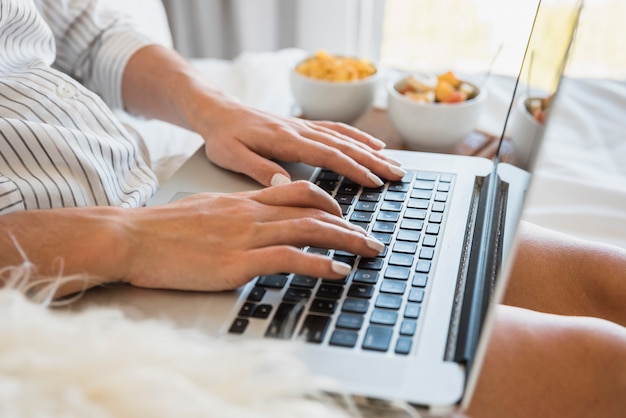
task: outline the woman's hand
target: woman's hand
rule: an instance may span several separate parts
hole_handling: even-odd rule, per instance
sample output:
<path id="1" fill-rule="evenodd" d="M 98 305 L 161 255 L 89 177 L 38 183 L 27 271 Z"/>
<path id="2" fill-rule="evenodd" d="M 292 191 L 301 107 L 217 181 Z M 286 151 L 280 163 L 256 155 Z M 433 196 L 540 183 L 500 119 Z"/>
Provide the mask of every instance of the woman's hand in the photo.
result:
<path id="1" fill-rule="evenodd" d="M 139 50 L 129 61 L 124 74 L 122 87 L 124 103 L 127 110 L 133 113 L 170 122 L 200 134 L 205 139 L 208 158 L 221 167 L 250 176 L 261 184 L 267 186 L 289 182 L 288 174 L 275 160 L 286 162 L 301 162 L 330 169 L 363 185 L 372 187 L 382 185 L 380 177 L 398 181 L 405 173 L 396 162 L 387 159 L 380 152 L 384 143 L 368 134 L 342 123 L 309 121 L 292 117 L 279 116 L 243 105 L 209 84 L 203 75 L 186 60 L 174 51 L 157 45 L 151 45 Z"/>
<path id="2" fill-rule="evenodd" d="M 258 191 L 229 194 L 197 194 L 165 206 L 135 210 L 125 220 L 131 241 L 128 268 L 124 274 L 124 280 L 141 287 L 213 291 L 237 288 L 258 275 L 288 272 L 326 278 L 342 278 L 349 272 L 349 266 L 321 255 L 303 252 L 300 248 L 308 245 L 316 247 L 339 249 L 366 256 L 375 256 L 383 249 L 383 245 L 369 236 L 360 228 L 342 219 L 338 204 L 326 193 L 309 182 L 299 181 Z"/>
<path id="3" fill-rule="evenodd" d="M 194 118 L 193 129 L 202 135 L 206 143 L 206 151 L 208 158 L 221 167 L 245 174 L 266 186 L 289 182 L 288 172 L 273 160 L 301 162 L 314 166 L 324 167 L 346 176 L 363 185 L 373 187 L 382 185 L 382 178 L 398 180 L 406 173 L 395 162 L 384 157 L 379 151 L 384 147 L 384 143 L 368 134 L 343 123 L 324 121 L 310 121 L 298 118 L 273 115 L 262 111 L 242 106 L 237 103 L 230 103 L 227 110 L 221 110 L 218 124 L 206 123 L 210 116 L 202 117 L 202 106 L 196 107 L 198 114 Z"/>

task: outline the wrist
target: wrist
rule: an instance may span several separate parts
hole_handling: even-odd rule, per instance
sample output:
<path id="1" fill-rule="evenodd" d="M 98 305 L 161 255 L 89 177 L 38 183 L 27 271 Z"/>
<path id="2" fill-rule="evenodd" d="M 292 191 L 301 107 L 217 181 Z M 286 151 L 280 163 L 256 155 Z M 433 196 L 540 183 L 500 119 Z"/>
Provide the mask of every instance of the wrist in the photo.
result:
<path id="1" fill-rule="evenodd" d="M 125 275 L 125 270 L 130 250 L 127 231 L 122 220 L 121 211 L 126 209 L 103 207 L 91 207 L 89 208 L 72 208 L 26 211 L 5 215 L 0 220 L 0 251 L 0 267 L 17 266 L 27 261 L 35 267 L 28 281 L 42 280 L 47 281 L 63 277 L 76 277 L 80 279 L 68 281 L 60 288 L 56 295 L 61 296 L 79 291 L 102 283 L 122 280 Z"/>

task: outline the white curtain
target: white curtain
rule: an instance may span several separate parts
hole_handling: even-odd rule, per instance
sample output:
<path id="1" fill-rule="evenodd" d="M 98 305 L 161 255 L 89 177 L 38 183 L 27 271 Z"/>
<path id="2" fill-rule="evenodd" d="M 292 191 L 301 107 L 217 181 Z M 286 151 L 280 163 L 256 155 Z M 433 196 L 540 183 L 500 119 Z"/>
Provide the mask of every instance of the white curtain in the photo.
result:
<path id="1" fill-rule="evenodd" d="M 189 58 L 209 57 L 231 59 L 243 51 L 268 51 L 291 47 L 297 47 L 313 52 L 321 48 L 337 54 L 356 54 L 373 59 L 378 57 L 382 27 L 384 0 L 163 0 L 167 13 L 176 49 Z"/>

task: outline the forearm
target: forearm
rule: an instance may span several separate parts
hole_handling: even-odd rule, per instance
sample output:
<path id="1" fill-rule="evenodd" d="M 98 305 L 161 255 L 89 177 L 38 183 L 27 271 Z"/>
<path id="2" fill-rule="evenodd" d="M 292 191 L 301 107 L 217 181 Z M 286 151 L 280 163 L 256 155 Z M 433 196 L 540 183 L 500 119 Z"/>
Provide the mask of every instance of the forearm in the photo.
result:
<path id="1" fill-rule="evenodd" d="M 210 114 L 215 116 L 213 120 L 218 121 L 222 112 L 229 111 L 239 106 L 236 100 L 211 86 L 201 73 L 186 60 L 173 50 L 157 45 L 150 45 L 139 50 L 129 61 L 124 72 L 122 87 L 122 94 L 126 109 L 132 113 L 169 122 L 187 129 L 194 129 L 194 109 L 211 107 L 210 111 L 203 112 L 204 115 Z M 212 124 L 211 120 L 204 119 L 201 123 Z"/>
<path id="2" fill-rule="evenodd" d="M 74 208 L 17 212 L 0 217 L 0 268 L 22 265 L 25 257 L 36 268 L 28 276 L 29 283 L 61 277 L 82 276 L 87 280 L 72 280 L 65 283 L 59 288 L 55 296 L 59 297 L 77 292 L 104 282 L 117 280 L 123 277 L 124 273 L 121 269 L 125 266 L 125 258 L 128 251 L 124 230 L 118 215 L 121 209 L 105 207 L 92 207 L 90 208 Z"/>

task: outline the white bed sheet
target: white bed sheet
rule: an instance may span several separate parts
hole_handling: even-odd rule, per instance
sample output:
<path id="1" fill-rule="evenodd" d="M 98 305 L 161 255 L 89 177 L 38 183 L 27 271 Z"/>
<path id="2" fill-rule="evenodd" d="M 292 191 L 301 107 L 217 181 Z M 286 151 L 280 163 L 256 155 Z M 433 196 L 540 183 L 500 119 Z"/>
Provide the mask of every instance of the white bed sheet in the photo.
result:
<path id="1" fill-rule="evenodd" d="M 578 80 L 566 79 L 546 137 L 547 142 L 539 161 L 528 203 L 524 216 L 527 220 L 552 229 L 584 238 L 613 244 L 626 248 L 626 82 L 605 80 Z M 195 65 L 219 88 L 239 98 L 246 104 L 281 114 L 291 114 L 293 107 L 293 99 L 289 90 L 287 71 L 306 54 L 303 50 L 287 49 L 274 52 L 245 53 L 232 62 L 208 59 L 195 61 Z M 146 140 L 160 179 L 165 180 L 202 142 L 198 136 L 187 131 L 156 121 L 140 121 L 123 116 L 125 120 L 133 125 Z M 511 78 L 493 76 L 488 83 L 489 96 L 487 108 L 480 127 L 489 130 L 499 126 L 510 94 Z M 384 91 L 382 87 L 376 105 L 384 105 Z"/>

